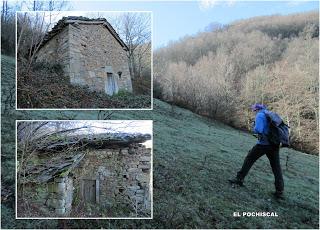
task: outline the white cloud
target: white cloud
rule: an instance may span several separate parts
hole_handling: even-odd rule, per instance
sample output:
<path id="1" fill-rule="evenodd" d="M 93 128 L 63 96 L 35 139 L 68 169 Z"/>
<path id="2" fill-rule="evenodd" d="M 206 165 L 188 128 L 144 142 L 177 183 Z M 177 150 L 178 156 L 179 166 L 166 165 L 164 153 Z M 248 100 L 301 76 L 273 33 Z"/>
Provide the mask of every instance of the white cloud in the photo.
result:
<path id="1" fill-rule="evenodd" d="M 231 1 L 227 1 L 227 5 L 230 7 L 234 6 L 236 2 L 236 0 L 229 0 Z"/>
<path id="2" fill-rule="evenodd" d="M 199 5 L 200 9 L 202 10 L 206 10 L 212 8 L 218 4 L 218 1 L 216 0 L 200 0 Z"/>
<path id="3" fill-rule="evenodd" d="M 229 7 L 231 7 L 235 5 L 236 1 L 236 0 L 223 1 L 221 0 L 199 0 L 199 8 L 204 11 L 210 9 L 211 9 L 220 4 L 225 4 Z"/>
<path id="4" fill-rule="evenodd" d="M 298 0 L 300 1 L 296 0 L 292 0 L 294 1 L 288 1 L 287 4 L 290 8 L 291 7 L 298 6 L 307 2 L 307 0 Z"/>

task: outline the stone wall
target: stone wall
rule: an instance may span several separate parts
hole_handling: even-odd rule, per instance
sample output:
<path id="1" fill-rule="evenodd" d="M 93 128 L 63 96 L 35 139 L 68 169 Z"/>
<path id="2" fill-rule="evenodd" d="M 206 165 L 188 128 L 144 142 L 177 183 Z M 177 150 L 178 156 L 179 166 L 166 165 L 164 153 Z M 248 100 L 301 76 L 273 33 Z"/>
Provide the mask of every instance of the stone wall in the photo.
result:
<path id="1" fill-rule="evenodd" d="M 73 198 L 73 182 L 72 178 L 68 177 L 56 177 L 53 181 L 48 183 L 48 195 L 47 206 L 53 210 L 58 216 L 63 216 L 67 215 L 71 211 Z"/>
<path id="2" fill-rule="evenodd" d="M 123 48 L 103 24 L 82 24 L 76 23 L 74 24 L 68 24 L 60 33 L 55 36 L 40 49 L 37 55 L 37 61 L 58 62 L 62 64 L 65 74 L 70 77 L 70 83 L 75 85 L 88 86 L 91 91 L 98 91 L 107 92 L 110 82 L 109 78 L 111 77 L 114 82 L 114 94 L 121 90 L 132 92 L 132 84 L 129 71 L 128 61 L 125 50 Z M 118 73 L 118 72 L 121 72 L 121 78 Z"/>
<path id="3" fill-rule="evenodd" d="M 63 67 L 64 72 L 66 76 L 69 76 L 69 64 L 70 60 L 69 43 L 69 39 L 68 41 L 69 36 L 69 32 L 67 27 L 65 27 L 60 33 L 55 36 L 40 49 L 37 54 L 37 61 L 41 62 L 58 63 L 62 65 Z"/>
<path id="4" fill-rule="evenodd" d="M 87 85 L 93 90 L 104 91 L 107 83 L 107 73 L 112 72 L 119 89 L 130 91 L 132 91 L 132 86 L 126 52 L 120 44 L 115 39 L 107 29 L 101 24 L 93 25 L 95 24 L 83 24 L 71 25 L 70 23 L 69 28 L 70 56 L 71 57 L 70 64 L 70 79 L 72 84 Z M 120 78 L 118 74 L 120 70 L 122 73 Z"/>
<path id="5" fill-rule="evenodd" d="M 150 183 L 151 161 L 151 150 L 146 148 L 140 144 L 134 144 L 129 147 L 98 150 L 90 150 L 86 155 L 77 168 L 73 170 L 75 194 L 80 200 L 84 198 L 81 195 L 81 184 L 83 180 L 94 180 L 98 182 L 98 193 L 99 198 L 95 202 L 100 203 L 103 207 L 110 208 L 115 205 L 115 201 L 125 203 L 138 205 L 136 208 L 151 211 L 151 194 Z"/>

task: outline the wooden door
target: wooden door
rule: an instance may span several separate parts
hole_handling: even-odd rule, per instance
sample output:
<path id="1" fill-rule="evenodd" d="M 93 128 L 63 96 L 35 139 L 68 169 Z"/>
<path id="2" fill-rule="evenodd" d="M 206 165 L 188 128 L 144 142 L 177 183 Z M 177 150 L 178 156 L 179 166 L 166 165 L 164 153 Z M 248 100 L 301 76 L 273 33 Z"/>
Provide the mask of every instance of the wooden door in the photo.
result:
<path id="1" fill-rule="evenodd" d="M 112 74 L 108 73 L 107 76 L 107 82 L 106 91 L 108 95 L 113 95 L 115 90 L 115 86 L 114 79 Z"/>
<path id="2" fill-rule="evenodd" d="M 85 202 L 94 203 L 96 203 L 96 180 L 83 180 L 83 197 Z"/>

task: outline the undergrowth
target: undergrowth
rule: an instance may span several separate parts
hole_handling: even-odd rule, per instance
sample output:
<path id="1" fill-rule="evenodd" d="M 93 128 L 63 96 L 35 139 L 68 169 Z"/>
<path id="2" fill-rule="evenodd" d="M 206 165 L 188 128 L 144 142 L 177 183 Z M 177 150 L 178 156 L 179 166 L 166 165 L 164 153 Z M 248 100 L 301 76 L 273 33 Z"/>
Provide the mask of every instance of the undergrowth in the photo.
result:
<path id="1" fill-rule="evenodd" d="M 150 95 L 135 94 L 127 92 L 122 92 L 118 95 L 110 96 L 102 92 L 90 91 L 87 87 L 79 86 L 75 86 L 70 84 L 68 76 L 64 76 L 61 66 L 55 63 L 36 63 L 28 73 L 22 63 L 20 65 L 17 72 L 18 75 L 17 80 L 18 85 L 17 90 L 18 108 L 46 108 L 50 109 L 83 108 L 145 108 L 151 108 L 151 100 Z"/>

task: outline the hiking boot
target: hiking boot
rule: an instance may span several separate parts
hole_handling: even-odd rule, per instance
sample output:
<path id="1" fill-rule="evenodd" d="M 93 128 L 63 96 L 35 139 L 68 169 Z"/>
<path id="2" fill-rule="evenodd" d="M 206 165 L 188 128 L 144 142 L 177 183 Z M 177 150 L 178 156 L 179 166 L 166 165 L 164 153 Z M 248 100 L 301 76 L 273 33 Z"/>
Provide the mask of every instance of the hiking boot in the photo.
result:
<path id="1" fill-rule="evenodd" d="M 275 191 L 277 192 L 273 192 L 273 196 L 277 199 L 279 199 L 283 200 L 284 198 L 283 191 Z"/>
<path id="2" fill-rule="evenodd" d="M 238 178 L 233 178 L 235 179 L 228 179 L 229 183 L 234 184 L 236 184 L 240 186 L 243 186 L 243 180 Z"/>

